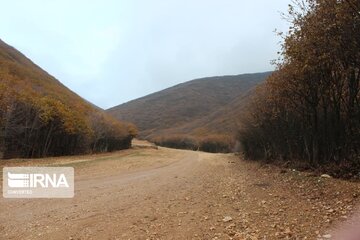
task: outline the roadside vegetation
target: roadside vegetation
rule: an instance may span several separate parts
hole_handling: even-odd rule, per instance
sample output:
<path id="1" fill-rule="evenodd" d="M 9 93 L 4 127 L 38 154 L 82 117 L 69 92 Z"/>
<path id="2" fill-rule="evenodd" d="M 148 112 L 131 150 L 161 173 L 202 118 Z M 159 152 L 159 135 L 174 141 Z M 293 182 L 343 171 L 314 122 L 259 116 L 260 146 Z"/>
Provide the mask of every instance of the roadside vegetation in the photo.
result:
<path id="1" fill-rule="evenodd" d="M 270 76 L 266 81 L 257 88 L 245 115 L 242 119 L 243 125 L 238 138 L 241 143 L 246 157 L 252 159 L 262 159 L 268 161 L 281 161 L 305 167 L 318 168 L 325 168 L 336 176 L 346 176 L 350 177 L 358 174 L 360 169 L 360 21 L 360 2 L 356 0 L 309 0 L 305 2 L 299 1 L 294 6 L 290 6 L 289 13 L 285 18 L 292 23 L 289 31 L 284 37 L 281 55 L 277 62 L 277 71 Z"/>
<path id="2" fill-rule="evenodd" d="M 228 153 L 233 151 L 234 139 L 225 135 L 211 135 L 204 137 L 194 137 L 186 135 L 170 135 L 168 136 L 157 137 L 151 140 L 157 145 L 171 148 L 184 149 L 197 151 L 201 151 L 213 153 Z"/>
<path id="3" fill-rule="evenodd" d="M 111 151 L 129 148 L 131 144 L 131 140 L 136 134 L 135 126 L 120 122 L 107 115 L 101 110 L 87 102 L 68 89 L 33 63 L 20 53 L 11 47 L 0 41 L 0 158 L 13 158 L 18 157 L 27 158 L 68 155 Z"/>

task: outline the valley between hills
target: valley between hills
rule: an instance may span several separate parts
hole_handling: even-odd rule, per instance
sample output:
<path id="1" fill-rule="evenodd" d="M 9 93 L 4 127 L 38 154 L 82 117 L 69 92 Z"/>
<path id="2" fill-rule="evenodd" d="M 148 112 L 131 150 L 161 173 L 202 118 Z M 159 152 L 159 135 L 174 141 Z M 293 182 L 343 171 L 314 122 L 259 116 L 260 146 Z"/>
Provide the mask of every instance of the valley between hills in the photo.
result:
<path id="1" fill-rule="evenodd" d="M 281 37 L 280 50 L 274 64 L 274 71 L 226 76 L 205 77 L 188 81 L 105 110 L 88 101 L 66 86 L 15 48 L 0 39 L 0 146 L 1 188 L 4 194 L 0 201 L 0 239 L 11 240 L 60 239 L 76 240 L 95 239 L 231 239 L 246 240 L 275 239 L 360 240 L 360 234 L 360 0 L 298 0 L 291 3 L 285 17 L 289 25 L 289 31 L 277 33 Z M 75 171 L 75 193 L 73 198 L 13 199 L 6 196 L 5 189 L 19 183 L 18 188 L 26 188 L 30 177 L 24 173 L 6 174 L 6 167 L 72 167 Z"/>

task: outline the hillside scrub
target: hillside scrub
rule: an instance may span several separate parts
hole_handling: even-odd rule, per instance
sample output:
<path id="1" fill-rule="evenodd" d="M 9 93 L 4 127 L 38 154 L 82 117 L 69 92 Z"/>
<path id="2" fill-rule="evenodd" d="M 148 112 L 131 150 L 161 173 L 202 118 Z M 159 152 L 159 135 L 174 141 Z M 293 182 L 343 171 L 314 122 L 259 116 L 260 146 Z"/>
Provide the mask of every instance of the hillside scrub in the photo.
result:
<path id="1" fill-rule="evenodd" d="M 219 135 L 212 135 L 214 136 L 210 136 L 202 138 L 199 142 L 199 150 L 201 151 L 215 153 L 227 153 L 232 152 L 234 146 L 234 142 L 233 138 L 225 136 Z"/>
<path id="2" fill-rule="evenodd" d="M 331 168 L 335 175 L 343 175 L 344 169 L 349 175 L 358 174 L 360 167 L 360 58 L 360 2 L 355 0 L 308 0 L 304 4 L 301 0 L 296 6 L 290 6 L 288 19 L 292 24 L 288 33 L 284 38 L 281 55 L 277 63 L 277 71 L 268 78 L 265 83 L 257 88 L 256 93 L 248 107 L 247 114 L 242 120 L 244 126 L 239 133 L 239 139 L 245 154 L 249 158 L 254 159 L 279 160 L 289 162 L 297 161 L 310 167 Z"/>
<path id="3" fill-rule="evenodd" d="M 13 158 L 18 157 L 29 158 L 81 154 L 87 153 L 111 151 L 129 148 L 131 144 L 131 139 L 137 134 L 134 126 L 119 122 L 93 106 L 66 88 L 59 82 L 47 74 L 15 50 L 0 41 L 0 158 Z"/>
<path id="4" fill-rule="evenodd" d="M 102 113 L 93 113 L 91 120 L 91 124 L 94 134 L 93 133 L 91 144 L 92 152 L 109 152 L 117 150 L 130 148 L 132 139 L 137 135 L 137 130 L 135 126 L 131 124 L 125 124 L 118 121 L 106 114 Z"/>
<path id="5" fill-rule="evenodd" d="M 227 153 L 232 152 L 234 144 L 234 140 L 230 137 L 221 135 L 214 135 L 203 137 L 195 137 L 184 135 L 170 135 L 166 136 L 157 137 L 150 140 L 160 146 L 179 149 L 184 149 L 197 151 L 197 150 L 206 152 L 217 153 Z"/>
<path id="6" fill-rule="evenodd" d="M 153 142 L 157 145 L 165 147 L 179 149 L 194 150 L 198 150 L 199 146 L 198 140 L 195 139 L 195 138 L 183 135 L 172 135 L 168 136 L 164 136 L 156 137 L 150 140 Z"/>

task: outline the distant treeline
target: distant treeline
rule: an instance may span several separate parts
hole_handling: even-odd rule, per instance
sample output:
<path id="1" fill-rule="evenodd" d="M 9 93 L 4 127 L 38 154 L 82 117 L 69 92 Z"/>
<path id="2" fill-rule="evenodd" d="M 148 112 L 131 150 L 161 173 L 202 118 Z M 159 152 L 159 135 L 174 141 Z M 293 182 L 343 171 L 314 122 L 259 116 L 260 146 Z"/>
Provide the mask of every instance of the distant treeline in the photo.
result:
<path id="1" fill-rule="evenodd" d="M 186 135 L 167 135 L 169 136 L 156 137 L 149 140 L 160 146 L 172 148 L 192 150 L 195 151 L 200 151 L 214 153 L 226 153 L 233 152 L 234 139 L 230 137 L 222 135 L 212 135 L 204 137 L 194 137 Z"/>
<path id="2" fill-rule="evenodd" d="M 169 136 L 158 137 L 151 139 L 154 143 L 160 146 L 179 149 L 184 149 L 196 151 L 201 151 L 215 153 L 228 153 L 233 151 L 234 139 L 227 136 L 219 135 L 215 135 L 204 137 L 193 137 L 185 135 L 167 135 Z"/>
<path id="3" fill-rule="evenodd" d="M 284 38 L 281 55 L 277 63 L 278 69 L 265 83 L 259 86 L 248 109 L 247 115 L 243 119 L 244 128 L 240 131 L 239 138 L 246 156 L 253 159 L 259 159 L 293 161 L 312 167 L 326 166 L 337 169 L 334 174 L 353 173 L 358 174 L 360 167 L 360 13 L 360 0 L 308 0 L 300 1 L 289 9 L 288 19 L 292 24 L 288 33 Z"/>
<path id="4" fill-rule="evenodd" d="M 9 55 L 7 49 L 2 45 L 0 50 L 0 158 L 12 158 L 16 157 L 29 158 L 80 154 L 87 153 L 112 151 L 131 147 L 131 139 L 137 134 L 134 126 L 117 121 L 107 115 L 100 110 L 85 101 L 67 89 L 56 80 L 34 66 L 12 49 Z"/>

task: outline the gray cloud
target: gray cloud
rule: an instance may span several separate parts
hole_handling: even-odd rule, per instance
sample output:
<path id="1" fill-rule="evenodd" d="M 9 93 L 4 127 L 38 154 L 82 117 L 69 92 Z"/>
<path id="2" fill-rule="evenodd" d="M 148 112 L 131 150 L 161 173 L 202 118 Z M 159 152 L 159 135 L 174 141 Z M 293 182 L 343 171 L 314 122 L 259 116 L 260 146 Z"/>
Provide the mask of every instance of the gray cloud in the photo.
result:
<path id="1" fill-rule="evenodd" d="M 201 77 L 264 71 L 273 69 L 269 62 L 277 56 L 279 38 L 272 32 L 275 28 L 286 30 L 286 24 L 280 17 L 279 11 L 286 11 L 288 0 L 269 1 L 265 0 L 242 1 L 238 0 L 151 0 L 128 0 L 118 1 L 114 0 L 78 1 L 63 0 L 45 1 L 28 1 L 22 0 L 2 3 L 7 10 L 0 17 L 0 38 L 17 48 L 54 76 L 83 97 L 104 108 L 110 107 L 181 82 Z"/>

